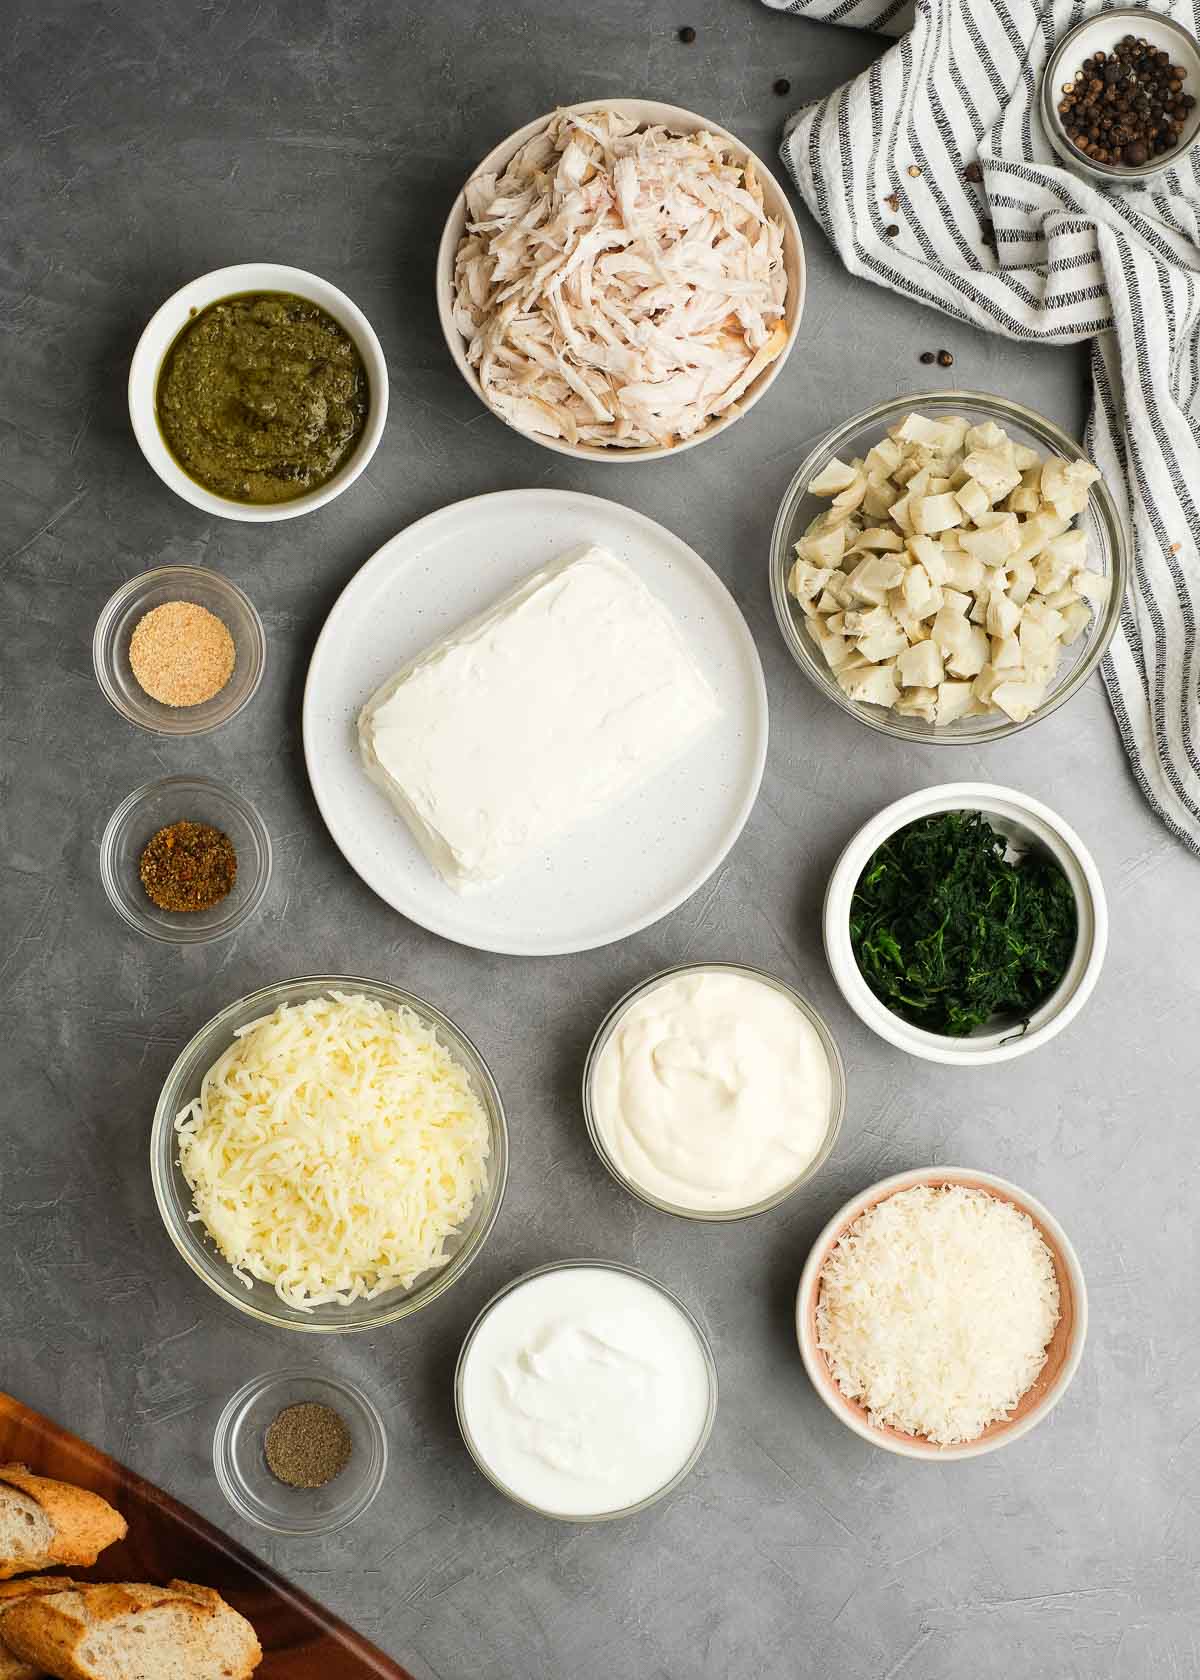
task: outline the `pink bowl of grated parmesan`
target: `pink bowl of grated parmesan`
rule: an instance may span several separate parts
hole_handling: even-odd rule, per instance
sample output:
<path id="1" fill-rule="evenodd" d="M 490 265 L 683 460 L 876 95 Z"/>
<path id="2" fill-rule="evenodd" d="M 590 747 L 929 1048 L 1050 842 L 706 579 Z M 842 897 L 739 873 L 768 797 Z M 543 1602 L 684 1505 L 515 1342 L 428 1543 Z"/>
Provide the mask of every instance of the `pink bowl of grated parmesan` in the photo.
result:
<path id="1" fill-rule="evenodd" d="M 896 1174 L 867 1188 L 837 1211 L 813 1244 L 801 1277 L 796 1304 L 797 1334 L 803 1363 L 819 1397 L 836 1417 L 865 1441 L 904 1457 L 935 1462 L 976 1457 L 1016 1442 L 1046 1416 L 1064 1395 L 1082 1359 L 1088 1316 L 1086 1285 L 1077 1256 L 1061 1226 L 1039 1201 L 1004 1179 L 974 1169 L 929 1167 Z"/>

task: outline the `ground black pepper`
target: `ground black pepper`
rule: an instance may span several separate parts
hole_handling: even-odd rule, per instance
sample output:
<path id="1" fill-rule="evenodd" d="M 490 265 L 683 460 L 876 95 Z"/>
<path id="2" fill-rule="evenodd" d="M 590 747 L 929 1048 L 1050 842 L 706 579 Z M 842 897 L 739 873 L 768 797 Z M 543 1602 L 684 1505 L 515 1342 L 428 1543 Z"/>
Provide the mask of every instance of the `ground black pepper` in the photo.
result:
<path id="1" fill-rule="evenodd" d="M 1187 70 L 1170 62 L 1170 54 L 1154 47 L 1144 38 L 1126 34 L 1110 53 L 1097 52 L 1085 60 L 1073 80 L 1063 82 L 1058 110 L 1071 145 L 1093 163 L 1141 167 L 1177 146 L 1196 99 L 1182 90 Z"/>
<path id="2" fill-rule="evenodd" d="M 237 879 L 237 857 L 232 843 L 223 832 L 207 824 L 181 820 L 154 833 L 141 854 L 138 873 L 146 893 L 159 909 L 175 912 L 192 912 L 207 910 L 228 896 Z"/>
<path id="3" fill-rule="evenodd" d="M 344 1470 L 353 1453 L 352 1439 L 342 1417 L 334 1410 L 320 1403 L 307 1402 L 292 1405 L 282 1409 L 267 1429 L 264 1446 L 268 1466 L 278 1480 L 296 1488 L 315 1489 L 324 1486 Z"/>

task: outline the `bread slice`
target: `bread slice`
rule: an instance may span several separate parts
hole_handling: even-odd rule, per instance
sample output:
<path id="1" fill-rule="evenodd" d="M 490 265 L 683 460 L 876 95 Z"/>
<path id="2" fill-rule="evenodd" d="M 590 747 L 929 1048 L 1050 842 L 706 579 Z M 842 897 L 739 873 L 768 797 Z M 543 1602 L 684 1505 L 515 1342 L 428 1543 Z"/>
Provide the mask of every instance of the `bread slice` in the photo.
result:
<path id="1" fill-rule="evenodd" d="M 263 1656 L 251 1624 L 224 1602 L 214 1590 L 174 1580 L 165 1588 L 141 1584 L 113 1585 L 77 1585 L 63 1592 L 28 1597 L 4 1616 L 4 1639 L 15 1655 L 63 1680 L 247 1680 Z"/>
<path id="2" fill-rule="evenodd" d="M 17 1657 L 5 1643 L 3 1636 L 3 1622 L 6 1611 L 19 1601 L 30 1596 L 57 1593 L 73 1588 L 74 1583 L 68 1576 L 28 1576 L 17 1580 L 0 1582 L 0 1680 L 39 1680 L 42 1670 Z"/>
<path id="3" fill-rule="evenodd" d="M 0 1465 L 0 1580 L 56 1566 L 90 1566 L 104 1548 L 125 1536 L 128 1528 L 123 1518 L 103 1499 L 89 1491 L 35 1475 L 20 1464 Z"/>

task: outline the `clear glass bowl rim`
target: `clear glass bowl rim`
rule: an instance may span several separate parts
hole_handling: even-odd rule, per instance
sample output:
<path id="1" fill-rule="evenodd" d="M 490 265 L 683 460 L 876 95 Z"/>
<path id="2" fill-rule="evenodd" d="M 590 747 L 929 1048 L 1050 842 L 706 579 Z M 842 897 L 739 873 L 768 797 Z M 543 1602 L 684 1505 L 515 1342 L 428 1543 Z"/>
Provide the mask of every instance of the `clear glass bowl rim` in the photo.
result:
<path id="1" fill-rule="evenodd" d="M 314 975 L 271 983 L 233 1001 L 204 1024 L 184 1045 L 166 1077 L 155 1108 L 150 1141 L 151 1178 L 158 1211 L 172 1243 L 192 1272 L 226 1303 L 251 1318 L 275 1328 L 307 1334 L 350 1334 L 376 1330 L 413 1314 L 442 1296 L 466 1271 L 482 1249 L 498 1218 L 507 1185 L 509 1150 L 507 1120 L 501 1095 L 489 1065 L 470 1036 L 434 1004 L 389 982 L 352 975 Z M 486 1097 L 495 1171 L 490 1204 L 462 1247 L 426 1284 L 394 1301 L 382 1296 L 379 1312 L 353 1324 L 297 1322 L 259 1307 L 236 1280 L 231 1284 L 199 1264 L 179 1235 L 187 1213 L 179 1213 L 171 1181 L 175 1150 L 174 1120 L 182 1102 L 172 1092 L 182 1068 L 207 1037 L 230 1039 L 233 1031 L 226 1023 L 239 1012 L 252 1006 L 268 1013 L 294 988 L 307 987 L 314 996 L 331 989 L 363 991 L 391 1004 L 408 1006 L 420 1017 L 448 1033 L 452 1050 L 464 1045 Z"/>
<path id="2" fill-rule="evenodd" d="M 517 1505 L 546 1518 L 562 1522 L 588 1524 L 620 1519 L 643 1511 L 676 1489 L 691 1473 L 707 1445 L 715 1418 L 719 1398 L 717 1366 L 707 1335 L 692 1311 L 669 1287 L 642 1270 L 617 1261 L 591 1257 L 553 1261 L 524 1272 L 497 1290 L 478 1312 L 464 1338 L 455 1367 L 454 1398 L 456 1417 L 462 1438 L 478 1470 L 503 1495 Z M 634 1504 L 611 1511 L 583 1514 L 568 1514 L 547 1510 L 522 1498 L 492 1473 L 476 1446 L 466 1419 L 462 1393 L 466 1363 L 476 1335 L 486 1318 L 499 1302 L 531 1280 L 553 1272 L 585 1268 L 612 1271 L 637 1279 L 660 1293 L 680 1312 L 695 1335 L 702 1354 L 708 1378 L 708 1405 L 705 1420 L 693 1449 L 679 1470 L 661 1487 Z"/>
<path id="3" fill-rule="evenodd" d="M 92 638 L 93 670 L 106 701 L 127 721 L 148 733 L 167 738 L 195 736 L 211 732 L 236 718 L 255 697 L 265 672 L 267 647 L 265 631 L 259 611 L 239 585 L 209 567 L 170 564 L 151 568 L 126 581 L 108 598 L 97 619 Z M 233 708 L 189 725 L 186 714 L 193 708 L 178 708 L 178 728 L 162 728 L 130 709 L 110 678 L 106 654 L 111 626 L 130 600 L 150 588 L 174 578 L 185 588 L 192 577 L 202 579 L 204 586 L 219 594 L 226 590 L 244 608 L 249 623 L 254 675 L 246 692 Z"/>
<path id="4" fill-rule="evenodd" d="M 645 1205 L 680 1218 L 706 1223 L 725 1223 L 753 1217 L 777 1207 L 817 1174 L 833 1150 L 843 1124 L 847 1103 L 847 1083 L 844 1063 L 838 1047 L 825 1021 L 801 993 L 780 978 L 752 965 L 719 961 L 669 966 L 629 989 L 606 1013 L 592 1041 L 583 1069 L 582 1096 L 586 1127 L 597 1156 L 615 1182 Z M 829 1064 L 831 1083 L 830 1115 L 825 1136 L 815 1156 L 796 1178 L 758 1203 L 733 1209 L 713 1211 L 682 1207 L 657 1198 L 623 1174 L 607 1150 L 596 1123 L 592 1101 L 592 1088 L 596 1063 L 622 1016 L 637 1000 L 667 980 L 684 974 L 729 973 L 760 981 L 786 996 L 816 1030 Z"/>
<path id="5" fill-rule="evenodd" d="M 793 659 L 824 695 L 865 726 L 897 739 L 940 747 L 970 747 L 1011 736 L 1051 715 L 1083 686 L 1106 653 L 1120 620 L 1129 571 L 1129 554 L 1123 525 L 1111 492 L 1101 478 L 1089 487 L 1089 496 L 1104 534 L 1111 579 L 1107 602 L 1089 626 L 1087 647 L 1067 677 L 1029 718 L 1017 723 L 1000 714 L 992 726 L 980 728 L 967 735 L 902 727 L 890 713 L 849 700 L 824 670 L 791 618 L 786 582 L 791 549 L 789 537 L 797 508 L 821 462 L 836 453 L 859 429 L 886 425 L 912 411 L 927 408 L 973 411 L 1001 423 L 1006 419 L 1025 428 L 1058 455 L 1087 459 L 1083 446 L 1050 420 L 1014 400 L 972 390 L 923 391 L 891 398 L 859 413 L 832 429 L 811 449 L 789 483 L 776 516 L 770 541 L 770 591 L 777 623 Z"/>
<path id="6" fill-rule="evenodd" d="M 179 774 L 163 777 L 134 789 L 113 811 L 105 826 L 100 843 L 100 876 L 110 903 L 127 927 L 161 943 L 177 945 L 197 945 L 225 938 L 245 925 L 261 906 L 273 874 L 273 851 L 269 830 L 254 804 L 244 795 L 228 785 L 202 775 Z M 169 929 L 132 915 L 116 887 L 114 859 L 118 836 L 126 819 L 147 799 L 169 788 L 202 788 L 233 806 L 254 835 L 259 851 L 259 874 L 235 915 L 214 927 L 181 925 Z"/>
<path id="7" fill-rule="evenodd" d="M 349 1380 L 315 1367 L 295 1367 L 262 1373 L 243 1384 L 225 1403 L 214 1429 L 212 1454 L 215 1477 L 232 1509 L 246 1521 L 275 1534 L 301 1537 L 331 1534 L 347 1526 L 364 1513 L 374 1501 L 386 1477 L 389 1455 L 386 1429 L 378 1407 L 367 1392 Z M 243 1492 L 243 1481 L 232 1471 L 232 1455 L 226 1456 L 234 1425 L 248 1404 L 264 1396 L 273 1386 L 315 1380 L 353 1400 L 367 1421 L 373 1448 L 371 1467 L 357 1494 L 322 1520 L 301 1524 L 283 1523 L 266 1517 Z"/>

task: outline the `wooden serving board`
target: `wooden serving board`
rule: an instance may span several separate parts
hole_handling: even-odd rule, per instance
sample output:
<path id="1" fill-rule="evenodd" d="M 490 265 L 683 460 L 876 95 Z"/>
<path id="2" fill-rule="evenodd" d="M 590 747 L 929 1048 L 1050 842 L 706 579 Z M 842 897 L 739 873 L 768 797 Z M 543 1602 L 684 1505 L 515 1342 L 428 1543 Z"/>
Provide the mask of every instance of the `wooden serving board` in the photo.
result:
<path id="1" fill-rule="evenodd" d="M 128 1522 L 127 1539 L 107 1549 L 91 1570 L 71 1569 L 72 1576 L 87 1580 L 164 1582 L 175 1577 L 215 1588 L 253 1624 L 265 1654 L 254 1680 L 413 1680 L 408 1672 L 302 1592 L 189 1509 L 87 1443 L 7 1395 L 0 1393 L 0 1462 L 21 1462 L 37 1473 L 88 1488 L 106 1498 Z"/>

